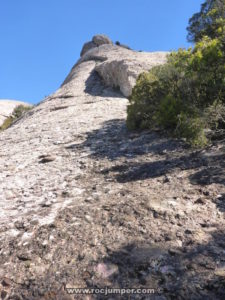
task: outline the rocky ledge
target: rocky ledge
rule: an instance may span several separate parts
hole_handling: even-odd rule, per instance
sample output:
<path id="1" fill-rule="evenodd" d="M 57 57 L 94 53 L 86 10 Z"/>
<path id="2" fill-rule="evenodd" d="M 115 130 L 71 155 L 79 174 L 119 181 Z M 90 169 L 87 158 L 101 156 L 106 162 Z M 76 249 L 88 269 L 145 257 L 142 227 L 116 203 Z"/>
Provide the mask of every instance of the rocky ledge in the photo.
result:
<path id="1" fill-rule="evenodd" d="M 0 294 L 2 299 L 26 300 L 77 299 L 150 299 L 149 295 L 128 294 L 120 295 L 74 295 L 67 293 L 69 288 L 152 288 L 151 299 L 224 299 L 225 275 L 225 250 L 224 217 L 225 210 L 224 141 L 215 142 L 206 150 L 192 150 L 181 141 L 170 139 L 161 132 L 128 132 L 125 125 L 127 99 L 124 95 L 128 95 L 138 73 L 166 60 L 166 53 L 141 53 L 108 43 L 96 45 L 96 40 L 103 40 L 101 36 L 94 39 L 96 46 L 84 52 L 60 88 L 34 108 L 15 124 L 0 135 Z"/>

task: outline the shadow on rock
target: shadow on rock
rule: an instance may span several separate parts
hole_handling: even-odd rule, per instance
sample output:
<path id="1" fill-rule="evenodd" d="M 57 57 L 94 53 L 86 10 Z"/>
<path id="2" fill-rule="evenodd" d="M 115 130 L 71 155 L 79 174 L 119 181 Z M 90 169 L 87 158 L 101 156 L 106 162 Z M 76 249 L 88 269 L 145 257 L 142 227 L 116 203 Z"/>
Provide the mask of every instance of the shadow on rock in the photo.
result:
<path id="1" fill-rule="evenodd" d="M 116 251 L 112 252 L 98 264 L 96 269 L 97 279 L 94 280 L 92 287 L 101 288 L 108 286 L 108 288 L 119 288 L 124 289 L 141 288 L 145 290 L 150 289 L 151 295 L 146 295 L 124 294 L 123 296 L 113 295 L 112 299 L 210 299 L 224 299 L 225 294 L 224 290 L 225 284 L 225 265 L 223 257 L 225 238 L 223 231 L 213 233 L 210 239 L 203 244 L 190 244 L 190 240 L 186 242 L 186 246 L 181 249 L 174 249 L 163 245 L 159 246 L 137 242 L 127 245 Z M 100 296 L 92 299 L 107 299 Z"/>
<path id="2" fill-rule="evenodd" d="M 66 149 L 70 149 L 76 152 L 76 149 L 85 149 L 89 148 L 91 153 L 91 157 L 96 158 L 106 158 L 110 160 L 115 160 L 119 158 L 124 157 L 129 159 L 150 153 L 158 154 L 161 155 L 175 151 L 178 152 L 182 149 L 183 143 L 170 139 L 164 137 L 160 137 L 158 133 L 154 132 L 148 132 L 146 131 L 141 133 L 128 131 L 126 125 L 125 121 L 120 119 L 116 119 L 104 122 L 103 126 L 99 129 L 89 132 L 86 139 L 82 144 L 77 144 L 71 145 Z"/>
<path id="3" fill-rule="evenodd" d="M 15 292 L 17 296 L 8 298 L 16 300 L 70 300 L 75 299 L 79 300 L 124 299 L 140 299 L 144 300 L 151 299 L 157 300 L 176 299 L 188 299 L 199 300 L 224 299 L 225 293 L 225 262 L 224 257 L 225 239 L 224 228 L 218 224 L 214 224 L 211 230 L 201 231 L 202 236 L 197 232 L 189 230 L 181 236 L 182 246 L 178 247 L 176 242 L 178 237 L 168 243 L 164 242 L 151 243 L 150 239 L 139 238 L 132 241 L 119 247 L 113 244 L 108 244 L 104 257 L 98 250 L 98 254 L 95 259 L 90 255 L 82 255 L 83 250 L 88 245 L 84 244 L 82 250 L 77 249 L 77 239 L 71 237 L 55 251 L 55 255 L 54 262 L 47 272 L 38 275 L 34 275 L 22 284 L 18 284 L 17 288 Z M 150 295 L 126 293 L 122 295 L 116 294 L 104 296 L 99 294 L 97 295 L 71 295 L 67 294 L 67 285 L 71 282 L 78 282 L 69 288 L 107 289 L 133 289 L 150 289 Z M 92 252 L 100 248 L 92 245 Z M 72 261 L 72 266 L 68 263 Z"/>
<path id="4" fill-rule="evenodd" d="M 224 161 L 224 155 L 219 155 L 210 159 L 206 158 L 199 153 L 197 155 L 194 153 L 189 154 L 173 158 L 168 158 L 161 160 L 150 162 L 127 162 L 102 171 L 105 174 L 110 173 L 114 173 L 116 180 L 121 183 L 160 177 L 160 176 L 167 175 L 177 168 L 181 170 L 202 169 L 189 177 L 191 184 L 208 185 L 214 183 L 221 184 L 225 184 Z"/>
<path id="5" fill-rule="evenodd" d="M 225 212 L 225 194 L 222 194 L 218 196 L 214 201 L 217 207 L 221 212 Z"/>
<path id="6" fill-rule="evenodd" d="M 106 87 L 103 81 L 96 71 L 92 71 L 85 83 L 85 93 L 86 93 L 92 96 L 106 97 L 123 98 L 125 98 L 124 97 L 120 91 L 121 90 L 110 88 L 112 87 Z"/>
<path id="7" fill-rule="evenodd" d="M 145 131 L 141 133 L 128 131 L 125 121 L 120 119 L 116 119 L 105 122 L 101 128 L 88 133 L 85 141 L 80 144 L 73 144 L 65 148 L 73 151 L 89 149 L 91 158 L 107 159 L 117 163 L 110 168 L 106 168 L 100 172 L 105 175 L 110 173 L 110 176 L 114 176 L 117 181 L 123 183 L 157 177 L 168 174 L 177 168 L 181 170 L 188 170 L 195 169 L 197 172 L 189 177 L 191 184 L 208 185 L 214 183 L 225 184 L 225 156 L 224 151 L 220 152 L 212 152 L 208 154 L 204 151 L 198 150 L 192 150 L 182 142 L 168 138 L 157 132 L 153 132 Z M 152 154 L 157 155 L 157 157 L 151 157 Z"/>
<path id="8" fill-rule="evenodd" d="M 213 160 L 211 163 L 212 163 L 212 166 L 209 167 L 199 171 L 189 178 L 192 184 L 208 185 L 212 183 L 225 184 L 225 171 L 224 173 L 225 164 L 223 160 L 224 159 L 224 155 L 223 154 L 220 158 L 221 160 L 218 164 L 218 166 L 213 166 Z"/>

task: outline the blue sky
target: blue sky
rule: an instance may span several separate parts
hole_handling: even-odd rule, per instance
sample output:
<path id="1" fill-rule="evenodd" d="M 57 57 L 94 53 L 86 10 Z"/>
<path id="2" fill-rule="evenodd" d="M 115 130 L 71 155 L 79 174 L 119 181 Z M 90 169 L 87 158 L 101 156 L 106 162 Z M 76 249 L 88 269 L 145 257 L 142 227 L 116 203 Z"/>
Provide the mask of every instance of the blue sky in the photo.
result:
<path id="1" fill-rule="evenodd" d="M 91 39 L 94 34 L 101 33 L 107 34 L 111 39 L 128 45 L 135 50 L 152 51 L 174 50 L 180 47 L 188 47 L 189 45 L 186 40 L 186 28 L 190 17 L 199 10 L 202 0 L 102 0 L 0 0 L 0 35 L 1 39 L 0 56 L 0 98 L 14 99 L 34 103 L 38 103 L 42 98 L 56 90 L 60 85 L 78 58 L 83 43 Z"/>

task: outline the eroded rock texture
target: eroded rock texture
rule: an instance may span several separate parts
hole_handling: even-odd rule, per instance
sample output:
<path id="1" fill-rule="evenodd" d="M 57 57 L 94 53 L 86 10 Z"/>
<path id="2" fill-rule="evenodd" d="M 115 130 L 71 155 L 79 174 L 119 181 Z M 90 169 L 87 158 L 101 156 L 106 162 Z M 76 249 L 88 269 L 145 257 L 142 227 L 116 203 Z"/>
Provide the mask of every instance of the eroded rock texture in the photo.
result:
<path id="1" fill-rule="evenodd" d="M 134 78 L 138 72 L 165 60 L 165 53 L 139 53 L 112 45 L 103 45 L 86 52 L 71 71 L 61 88 L 30 111 L 18 122 L 0 135 L 0 281 L 0 296 L 4 299 L 151 299 L 147 295 L 115 295 L 104 297 L 100 295 L 68 295 L 65 289 L 71 287 L 151 288 L 160 293 L 151 294 L 152 299 L 224 299 L 225 273 L 225 250 L 224 217 L 225 207 L 224 142 L 216 142 L 204 151 L 191 150 L 181 142 L 170 139 L 158 132 L 131 133 L 127 131 L 125 124 L 127 100 L 122 93 L 104 84 L 114 85 L 114 79 L 125 96 L 133 84 L 129 77 Z"/>

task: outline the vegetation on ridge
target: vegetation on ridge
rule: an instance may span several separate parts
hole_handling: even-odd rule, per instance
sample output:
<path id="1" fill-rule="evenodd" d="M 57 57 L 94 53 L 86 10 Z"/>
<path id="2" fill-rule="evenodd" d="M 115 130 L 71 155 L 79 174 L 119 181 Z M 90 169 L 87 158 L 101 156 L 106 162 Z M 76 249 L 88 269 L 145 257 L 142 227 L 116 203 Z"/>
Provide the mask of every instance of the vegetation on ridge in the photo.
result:
<path id="1" fill-rule="evenodd" d="M 130 97 L 130 103 L 128 110 L 127 124 L 129 129 L 150 129 L 159 128 L 166 129 L 174 135 L 185 139 L 194 146 L 205 146 L 208 142 L 207 135 L 207 131 L 214 130 L 220 128 L 225 128 L 225 20 L 224 16 L 225 6 L 225 1 L 207 0 L 202 6 L 201 12 L 193 16 L 190 20 L 188 39 L 196 42 L 194 48 L 184 49 L 180 49 L 176 52 L 172 52 L 168 57 L 168 62 L 164 65 L 155 67 L 148 72 L 140 75 Z"/>
<path id="2" fill-rule="evenodd" d="M 32 108 L 31 106 L 19 105 L 15 107 L 12 113 L 9 117 L 8 116 L 0 127 L 0 131 L 5 130 L 10 127 L 13 123 L 23 115 L 24 115 L 24 113 L 28 111 Z"/>

